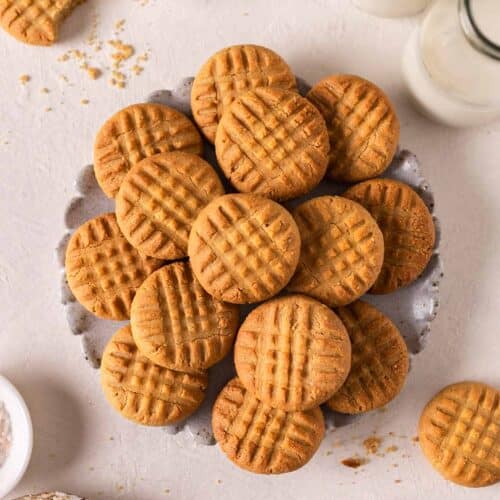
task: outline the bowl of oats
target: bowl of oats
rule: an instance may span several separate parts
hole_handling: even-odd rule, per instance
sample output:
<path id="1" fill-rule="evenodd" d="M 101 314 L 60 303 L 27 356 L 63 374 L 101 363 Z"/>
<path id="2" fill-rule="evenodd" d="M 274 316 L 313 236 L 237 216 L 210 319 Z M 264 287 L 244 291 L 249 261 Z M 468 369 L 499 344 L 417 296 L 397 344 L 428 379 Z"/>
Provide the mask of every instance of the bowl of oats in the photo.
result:
<path id="1" fill-rule="evenodd" d="M 30 413 L 22 396 L 10 381 L 0 374 L 0 498 L 3 498 L 16 487 L 24 475 L 29 464 L 33 445 L 33 431 Z"/>

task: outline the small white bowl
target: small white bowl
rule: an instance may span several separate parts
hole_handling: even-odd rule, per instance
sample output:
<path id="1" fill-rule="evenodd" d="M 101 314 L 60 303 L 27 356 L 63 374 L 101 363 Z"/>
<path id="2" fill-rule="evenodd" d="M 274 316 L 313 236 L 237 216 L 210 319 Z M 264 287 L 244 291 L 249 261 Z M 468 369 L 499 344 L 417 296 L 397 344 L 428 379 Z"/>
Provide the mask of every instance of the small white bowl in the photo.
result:
<path id="1" fill-rule="evenodd" d="M 0 402 L 2 402 L 10 417 L 12 436 L 12 444 L 6 460 L 0 470 L 0 499 L 6 497 L 18 484 L 24 475 L 29 464 L 32 452 L 33 444 L 33 432 L 32 423 L 29 411 L 23 398 L 14 386 L 4 377 L 0 375 Z"/>

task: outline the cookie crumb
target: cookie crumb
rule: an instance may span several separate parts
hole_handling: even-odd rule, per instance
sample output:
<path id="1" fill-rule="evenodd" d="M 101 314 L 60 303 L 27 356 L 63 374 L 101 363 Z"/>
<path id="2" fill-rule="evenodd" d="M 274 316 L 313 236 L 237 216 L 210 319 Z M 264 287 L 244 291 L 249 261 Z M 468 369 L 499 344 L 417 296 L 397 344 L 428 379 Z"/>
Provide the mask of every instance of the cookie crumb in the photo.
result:
<path id="1" fill-rule="evenodd" d="M 399 479 L 397 479 L 393 481 L 396 483 L 400 483 L 403 481 Z"/>
<path id="2" fill-rule="evenodd" d="M 398 447 L 393 445 L 388 447 L 385 450 L 386 453 L 392 453 L 397 451 L 398 449 Z"/>
<path id="3" fill-rule="evenodd" d="M 217 479 L 216 483 L 217 481 L 217 484 L 222 484 L 223 481 L 221 479 Z"/>
<path id="4" fill-rule="evenodd" d="M 380 445 L 382 441 L 381 438 L 375 437 L 377 436 L 373 436 L 368 438 L 363 441 L 363 445 L 366 451 L 366 453 L 371 454 L 375 454 L 378 452 Z"/>
<path id="5" fill-rule="evenodd" d="M 332 451 L 328 450 L 327 452 L 326 450 L 325 456 L 330 456 L 334 453 Z"/>
<path id="6" fill-rule="evenodd" d="M 22 85 L 26 85 L 31 79 L 31 77 L 30 76 L 26 74 L 22 74 L 19 78 L 19 81 Z"/>
<path id="7" fill-rule="evenodd" d="M 102 74 L 101 70 L 99 68 L 93 67 L 88 67 L 86 70 L 89 77 L 93 80 L 95 80 L 99 78 Z"/>
<path id="8" fill-rule="evenodd" d="M 83 105 L 85 105 L 89 104 L 90 101 L 87 99 L 81 99 L 80 103 Z"/>
<path id="9" fill-rule="evenodd" d="M 414 436 L 412 439 L 412 441 L 416 443 L 419 442 L 419 436 Z"/>
<path id="10" fill-rule="evenodd" d="M 341 463 L 345 466 L 351 468 L 357 468 L 361 466 L 366 464 L 368 461 L 367 459 L 356 457 L 352 457 L 342 460 Z"/>
<path id="11" fill-rule="evenodd" d="M 171 490 L 170 489 L 166 489 L 165 488 L 164 493 L 168 495 L 169 494 Z"/>
<path id="12" fill-rule="evenodd" d="M 48 88 L 44 87 L 40 90 L 42 92 L 40 93 L 47 94 L 51 91 Z"/>
<path id="13" fill-rule="evenodd" d="M 46 107 L 45 110 L 45 112 L 51 112 L 53 110 L 52 107 Z"/>

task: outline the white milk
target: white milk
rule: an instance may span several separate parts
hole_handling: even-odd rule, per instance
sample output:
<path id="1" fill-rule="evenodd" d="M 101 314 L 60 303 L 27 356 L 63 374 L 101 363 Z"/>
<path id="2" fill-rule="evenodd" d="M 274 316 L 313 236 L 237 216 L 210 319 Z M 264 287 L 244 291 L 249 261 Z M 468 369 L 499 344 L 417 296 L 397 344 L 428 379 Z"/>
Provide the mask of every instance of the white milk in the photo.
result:
<path id="1" fill-rule="evenodd" d="M 416 14 L 424 9 L 431 0 L 353 0 L 354 4 L 361 9 L 378 16 L 385 17 L 393 17 L 410 16 Z"/>
<path id="2" fill-rule="evenodd" d="M 500 61 L 484 54 L 470 43 L 463 30 L 459 20 L 457 0 L 439 0 L 428 9 L 420 27 L 410 38 L 403 55 L 403 73 L 410 92 L 415 100 L 425 113 L 437 120 L 453 126 L 473 126 L 490 122 L 500 117 Z M 471 0 L 475 19 L 482 30 L 493 30 L 499 37 L 500 25 L 500 0 Z M 481 12 L 474 10 L 475 5 L 481 3 Z"/>

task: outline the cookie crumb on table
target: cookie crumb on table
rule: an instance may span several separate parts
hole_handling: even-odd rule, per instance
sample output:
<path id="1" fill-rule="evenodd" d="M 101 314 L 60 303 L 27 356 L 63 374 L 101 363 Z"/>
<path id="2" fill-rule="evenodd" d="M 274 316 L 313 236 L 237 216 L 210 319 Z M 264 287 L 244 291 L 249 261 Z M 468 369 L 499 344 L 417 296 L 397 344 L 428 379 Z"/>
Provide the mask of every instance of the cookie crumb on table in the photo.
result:
<path id="1" fill-rule="evenodd" d="M 374 454 L 378 452 L 382 439 L 375 436 L 373 436 L 368 438 L 363 441 L 363 445 L 365 449 L 368 454 Z"/>
<path id="2" fill-rule="evenodd" d="M 23 85 L 27 84 L 31 79 L 31 77 L 30 76 L 26 74 L 22 74 L 19 78 L 20 83 Z"/>
<path id="3" fill-rule="evenodd" d="M 357 468 L 368 463 L 368 460 L 364 458 L 356 457 L 352 457 L 344 459 L 340 462 L 345 466 L 351 468 Z"/>
<path id="4" fill-rule="evenodd" d="M 390 446 L 385 449 L 386 453 L 392 453 L 397 451 L 398 449 L 398 447 L 394 445 L 393 445 L 391 446 Z"/>

